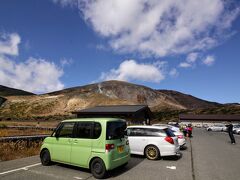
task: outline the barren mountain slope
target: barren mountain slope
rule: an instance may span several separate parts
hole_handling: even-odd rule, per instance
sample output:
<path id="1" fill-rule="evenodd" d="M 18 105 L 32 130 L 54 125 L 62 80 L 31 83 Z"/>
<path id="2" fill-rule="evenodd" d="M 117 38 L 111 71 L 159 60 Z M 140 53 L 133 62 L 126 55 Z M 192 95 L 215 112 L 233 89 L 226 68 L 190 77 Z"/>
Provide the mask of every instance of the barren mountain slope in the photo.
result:
<path id="1" fill-rule="evenodd" d="M 186 95 L 182 95 L 183 99 L 181 97 L 181 93 L 177 96 L 167 92 L 163 91 L 154 90 L 145 86 L 137 85 L 125 82 L 117 81 L 107 81 L 100 83 L 92 84 L 84 86 L 76 87 L 63 90 L 41 95 L 15 96 L 8 96 L 7 101 L 3 103 L 2 107 L 0 109 L 0 117 L 20 118 L 22 117 L 47 116 L 66 115 L 70 115 L 72 111 L 75 111 L 81 109 L 98 105 L 141 104 L 145 104 L 149 105 L 151 109 L 158 111 L 162 109 L 183 110 L 183 109 L 199 107 L 206 106 L 215 106 L 215 104 L 195 98 L 196 97 L 189 96 L 186 102 Z M 192 102 L 196 103 L 193 107 Z"/>
<path id="2" fill-rule="evenodd" d="M 217 107 L 215 106 L 220 106 L 221 104 L 215 102 L 211 102 L 197 98 L 191 95 L 186 94 L 171 90 L 159 90 L 159 92 L 161 92 L 169 96 L 170 96 L 182 105 L 188 109 L 208 108 Z"/>

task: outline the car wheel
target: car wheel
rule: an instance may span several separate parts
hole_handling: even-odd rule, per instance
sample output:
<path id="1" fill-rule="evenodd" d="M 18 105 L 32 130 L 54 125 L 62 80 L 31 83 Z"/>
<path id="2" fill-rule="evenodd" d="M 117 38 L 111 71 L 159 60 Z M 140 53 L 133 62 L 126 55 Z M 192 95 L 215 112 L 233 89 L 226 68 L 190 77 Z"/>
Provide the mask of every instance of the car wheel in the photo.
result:
<path id="1" fill-rule="evenodd" d="M 92 175 L 97 179 L 101 179 L 105 177 L 107 170 L 106 172 L 106 168 L 104 162 L 99 158 L 95 158 L 92 162 L 90 167 Z"/>
<path id="2" fill-rule="evenodd" d="M 46 149 L 42 151 L 40 155 L 40 157 L 42 165 L 47 166 L 51 164 L 51 159 L 49 151 Z"/>
<path id="3" fill-rule="evenodd" d="M 128 165 L 128 163 L 129 162 L 125 163 L 122 165 L 121 166 L 122 168 Z"/>
<path id="4" fill-rule="evenodd" d="M 152 145 L 150 145 L 146 147 L 145 150 L 145 154 L 147 158 L 147 159 L 152 160 L 157 160 L 158 159 L 160 155 L 159 150 L 156 146 Z"/>
<path id="5" fill-rule="evenodd" d="M 212 131 L 213 130 L 209 128 L 208 131 Z"/>

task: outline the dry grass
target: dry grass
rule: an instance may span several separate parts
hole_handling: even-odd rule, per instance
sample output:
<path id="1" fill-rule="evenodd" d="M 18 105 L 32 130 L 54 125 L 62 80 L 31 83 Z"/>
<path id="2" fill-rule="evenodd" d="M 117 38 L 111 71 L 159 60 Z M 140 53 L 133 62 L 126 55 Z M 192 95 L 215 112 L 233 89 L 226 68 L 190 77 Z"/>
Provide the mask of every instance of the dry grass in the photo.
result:
<path id="1" fill-rule="evenodd" d="M 49 135 L 53 132 L 51 130 L 47 130 L 33 129 L 23 129 L 25 130 L 17 129 L 1 128 L 0 129 L 0 137 L 13 136 L 28 135 L 33 135 L 48 134 L 46 135 L 50 134 Z"/>
<path id="2" fill-rule="evenodd" d="M 35 155 L 38 155 L 39 153 L 42 142 L 32 142 L 22 141 L 18 141 L 16 142 L 0 142 L 0 160 L 3 161 L 11 160 L 21 158 L 27 157 Z"/>

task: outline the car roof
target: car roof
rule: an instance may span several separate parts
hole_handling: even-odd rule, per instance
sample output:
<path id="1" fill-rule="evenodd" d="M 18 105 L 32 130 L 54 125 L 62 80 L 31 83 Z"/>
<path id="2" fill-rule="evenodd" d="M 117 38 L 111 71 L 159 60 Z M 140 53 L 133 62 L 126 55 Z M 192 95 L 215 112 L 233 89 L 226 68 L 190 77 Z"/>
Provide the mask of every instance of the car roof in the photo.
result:
<path id="1" fill-rule="evenodd" d="M 166 124 L 151 124 L 154 126 L 170 126 L 172 125 Z"/>
<path id="2" fill-rule="evenodd" d="M 158 126 L 144 125 L 136 125 L 132 126 L 128 126 L 127 128 L 139 128 L 152 129 L 165 129 L 169 127 L 165 126 Z"/>
<path id="3" fill-rule="evenodd" d="M 161 127 L 165 126 L 165 127 L 178 128 L 178 129 L 180 128 L 169 124 L 151 124 L 154 126 L 161 126 Z"/>
<path id="4" fill-rule="evenodd" d="M 119 118 L 76 118 L 74 119 L 69 119 L 61 121 L 62 122 L 73 122 L 88 121 L 114 121 L 118 120 L 119 121 L 120 120 L 125 121 L 123 119 Z"/>

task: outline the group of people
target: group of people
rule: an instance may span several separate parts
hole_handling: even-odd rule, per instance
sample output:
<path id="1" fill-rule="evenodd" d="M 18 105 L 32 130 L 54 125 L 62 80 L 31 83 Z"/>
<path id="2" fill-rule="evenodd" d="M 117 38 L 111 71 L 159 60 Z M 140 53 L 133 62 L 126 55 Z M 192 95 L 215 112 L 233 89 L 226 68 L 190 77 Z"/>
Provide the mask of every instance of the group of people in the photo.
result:
<path id="1" fill-rule="evenodd" d="M 188 126 L 185 125 L 180 127 L 180 128 L 183 133 L 185 137 L 192 137 L 192 131 L 193 129 L 191 124 L 186 125 Z"/>
<path id="2" fill-rule="evenodd" d="M 172 124 L 172 128 L 171 129 L 175 131 L 179 131 L 178 130 L 182 131 L 185 137 L 192 137 L 192 131 L 193 129 L 191 124 L 185 125 L 181 125 L 178 123 L 174 124 Z"/>

